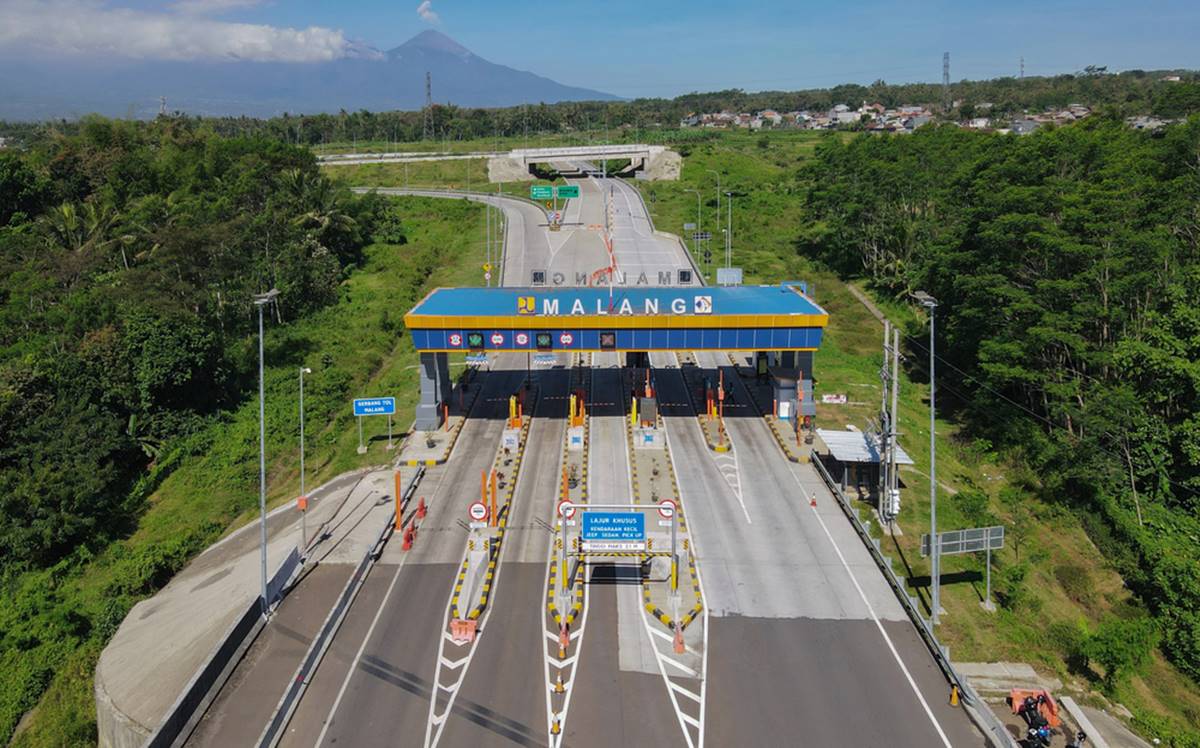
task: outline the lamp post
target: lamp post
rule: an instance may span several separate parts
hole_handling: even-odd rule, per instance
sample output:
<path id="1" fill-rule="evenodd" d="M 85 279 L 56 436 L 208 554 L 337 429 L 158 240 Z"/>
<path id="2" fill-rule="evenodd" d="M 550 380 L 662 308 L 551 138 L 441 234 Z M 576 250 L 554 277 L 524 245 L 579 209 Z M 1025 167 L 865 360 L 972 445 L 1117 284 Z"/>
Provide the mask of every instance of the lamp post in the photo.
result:
<path id="1" fill-rule="evenodd" d="M 715 175 L 717 184 L 716 192 L 717 198 L 716 208 L 717 224 L 717 228 L 720 228 L 719 220 L 720 218 L 720 198 L 721 194 L 720 177 L 720 173 L 712 169 L 708 169 L 707 172 Z"/>
<path id="2" fill-rule="evenodd" d="M 701 217 L 701 192 L 697 189 L 685 189 L 685 192 L 695 193 L 697 197 L 697 214 L 696 231 L 693 236 L 694 242 L 694 252 L 697 256 L 697 260 L 699 263 L 699 236 L 702 228 Z"/>
<path id="3" fill-rule="evenodd" d="M 312 369 L 302 366 L 299 370 L 299 413 L 300 435 L 300 491 L 302 522 L 302 536 L 301 549 L 303 553 L 307 548 L 306 516 L 308 499 L 305 488 L 305 451 L 304 408 L 304 375 L 312 373 Z"/>
<path id="4" fill-rule="evenodd" d="M 728 213 L 727 217 L 726 248 L 726 268 L 731 267 L 732 237 L 732 202 L 733 192 L 725 192 L 727 199 L 727 209 Z"/>
<path id="5" fill-rule="evenodd" d="M 274 302 L 279 293 L 277 289 L 273 288 L 266 293 L 254 295 L 253 299 L 258 311 L 259 357 L 260 472 L 260 515 L 261 597 L 263 617 L 269 614 L 269 603 L 267 595 L 267 527 L 265 469 L 265 417 L 264 394 L 264 356 L 263 333 L 263 307 Z"/>
<path id="6" fill-rule="evenodd" d="M 935 408 L 935 312 L 938 301 L 925 291 L 917 291 L 913 295 L 916 300 L 929 311 L 930 323 L 929 367 L 930 373 L 930 444 L 931 454 L 930 477 L 930 513 L 931 601 L 931 628 L 939 623 L 940 611 L 940 545 L 937 534 L 936 499 L 937 492 L 936 469 Z"/>

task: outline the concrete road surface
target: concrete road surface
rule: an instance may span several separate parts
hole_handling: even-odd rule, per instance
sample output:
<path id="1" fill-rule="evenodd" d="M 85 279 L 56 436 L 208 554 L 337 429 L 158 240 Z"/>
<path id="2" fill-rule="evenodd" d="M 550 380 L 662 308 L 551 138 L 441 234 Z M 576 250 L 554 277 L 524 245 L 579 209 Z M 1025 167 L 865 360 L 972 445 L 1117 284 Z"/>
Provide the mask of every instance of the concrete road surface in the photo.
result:
<path id="1" fill-rule="evenodd" d="M 734 450 L 723 455 L 710 450 L 701 434 L 673 355 L 652 354 L 662 407 L 710 611 L 707 739 L 711 745 L 729 745 L 746 739 L 748 728 L 761 745 L 981 746 L 986 744 L 962 711 L 948 706 L 948 686 L 856 535 L 811 467 L 787 462 L 763 419 L 749 415 L 725 419 Z M 748 395 L 734 377 L 734 400 L 744 402 Z M 721 359 L 700 353 L 700 365 L 715 366 Z M 812 510 L 807 499 L 815 492 L 819 508 Z"/>

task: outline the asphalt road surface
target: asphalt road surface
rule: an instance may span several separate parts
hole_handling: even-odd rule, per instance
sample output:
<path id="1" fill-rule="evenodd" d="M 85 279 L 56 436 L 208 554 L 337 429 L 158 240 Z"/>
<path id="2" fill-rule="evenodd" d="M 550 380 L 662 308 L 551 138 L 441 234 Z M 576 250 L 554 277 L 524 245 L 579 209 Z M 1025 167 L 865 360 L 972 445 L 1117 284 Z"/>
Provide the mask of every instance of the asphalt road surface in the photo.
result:
<path id="1" fill-rule="evenodd" d="M 946 683 L 847 520 L 810 466 L 787 462 L 764 422 L 748 409 L 726 419 L 733 450 L 722 455 L 709 450 L 698 427 L 674 355 L 652 355 L 666 429 L 708 605 L 706 700 L 703 733 L 706 745 L 984 746 L 962 710 L 948 707 Z M 546 572 L 567 407 L 568 372 L 560 367 L 538 372 L 540 391 L 488 610 L 475 645 L 459 649 L 444 637 L 449 599 L 467 540 L 464 509 L 478 494 L 478 475 L 490 465 L 502 435 L 508 395 L 520 386 L 527 361 L 519 354 L 502 354 L 482 381 L 483 392 L 448 464 L 431 468 L 419 491 L 430 507 L 413 551 L 401 552 L 397 538 L 388 544 L 305 694 L 282 742 L 289 746 L 426 745 L 427 730 L 446 746 L 548 746 L 544 640 Z M 644 626 L 638 566 L 612 562 L 587 567 L 587 605 L 563 743 L 572 746 L 681 746 L 687 744 Z M 607 254 L 592 224 L 607 192 L 614 207 L 614 245 L 620 269 L 656 280 L 659 269 L 689 266 L 679 242 L 654 234 L 637 191 L 617 179 L 578 178 L 583 198 L 567 205 L 568 232 L 546 232 L 544 211 L 524 201 L 492 198 L 509 217 L 504 283 L 525 286 L 531 269 L 589 273 Z M 623 425 L 623 388 L 615 354 L 594 356 L 590 500 L 620 503 L 629 497 L 629 465 Z M 306 644 L 327 594 L 313 586 L 313 610 L 296 611 L 293 643 L 282 630 L 237 678 L 243 686 L 245 715 L 269 714 L 284 685 L 269 683 Z M 240 732 L 202 732 L 208 744 L 242 744 L 262 726 Z M 446 716 L 440 733 L 431 726 L 431 705 Z M 728 361 L 705 353 L 699 365 L 715 369 Z M 450 702 L 446 673 L 463 673 Z M 733 402 L 749 400 L 734 374 Z"/>

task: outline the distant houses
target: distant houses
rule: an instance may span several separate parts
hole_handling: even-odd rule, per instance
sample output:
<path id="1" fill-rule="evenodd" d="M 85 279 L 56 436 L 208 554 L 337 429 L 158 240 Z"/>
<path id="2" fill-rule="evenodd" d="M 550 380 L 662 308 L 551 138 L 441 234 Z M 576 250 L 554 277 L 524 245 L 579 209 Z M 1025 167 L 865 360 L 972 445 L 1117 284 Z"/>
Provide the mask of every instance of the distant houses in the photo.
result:
<path id="1" fill-rule="evenodd" d="M 1025 112 L 997 115 L 991 102 L 969 104 L 959 101 L 954 102 L 954 111 L 963 113 L 962 119 L 950 119 L 926 105 L 908 105 L 888 108 L 878 102 L 863 101 L 857 108 L 841 102 L 826 111 L 798 111 L 780 112 L 770 109 L 753 112 L 738 112 L 690 113 L 680 120 L 680 128 L 745 129 L 756 131 L 766 129 L 833 130 L 858 129 L 878 133 L 911 133 L 923 126 L 937 122 L 949 122 L 966 129 L 1021 135 L 1026 135 L 1048 125 L 1063 125 L 1089 117 L 1094 113 L 1089 106 L 1073 103 L 1063 107 L 1052 107 L 1040 112 Z M 1171 121 L 1147 116 L 1127 118 L 1126 123 L 1133 129 L 1159 131 Z"/>

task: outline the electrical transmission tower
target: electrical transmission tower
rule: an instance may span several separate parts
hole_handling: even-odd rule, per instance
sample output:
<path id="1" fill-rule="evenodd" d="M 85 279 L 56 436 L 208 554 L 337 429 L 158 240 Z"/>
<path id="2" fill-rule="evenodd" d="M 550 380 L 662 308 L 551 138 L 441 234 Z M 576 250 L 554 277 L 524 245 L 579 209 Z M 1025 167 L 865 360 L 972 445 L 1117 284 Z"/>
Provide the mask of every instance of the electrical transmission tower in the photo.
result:
<path id="1" fill-rule="evenodd" d="M 430 140 L 433 136 L 434 123 L 433 122 L 431 73 L 427 70 L 425 80 L 425 101 L 422 140 Z"/>
<path id="2" fill-rule="evenodd" d="M 1020 78 L 1022 79 L 1024 78 L 1025 70 L 1024 57 L 1023 59 L 1023 55 L 1020 59 Z"/>
<path id="3" fill-rule="evenodd" d="M 165 117 L 167 114 L 166 96 L 160 96 L 159 99 L 160 104 L 159 113 L 159 117 Z"/>
<path id="4" fill-rule="evenodd" d="M 951 109 L 950 84 L 950 56 L 949 52 L 944 52 L 943 59 L 943 79 L 942 83 L 943 93 L 943 112 L 946 113 Z"/>

